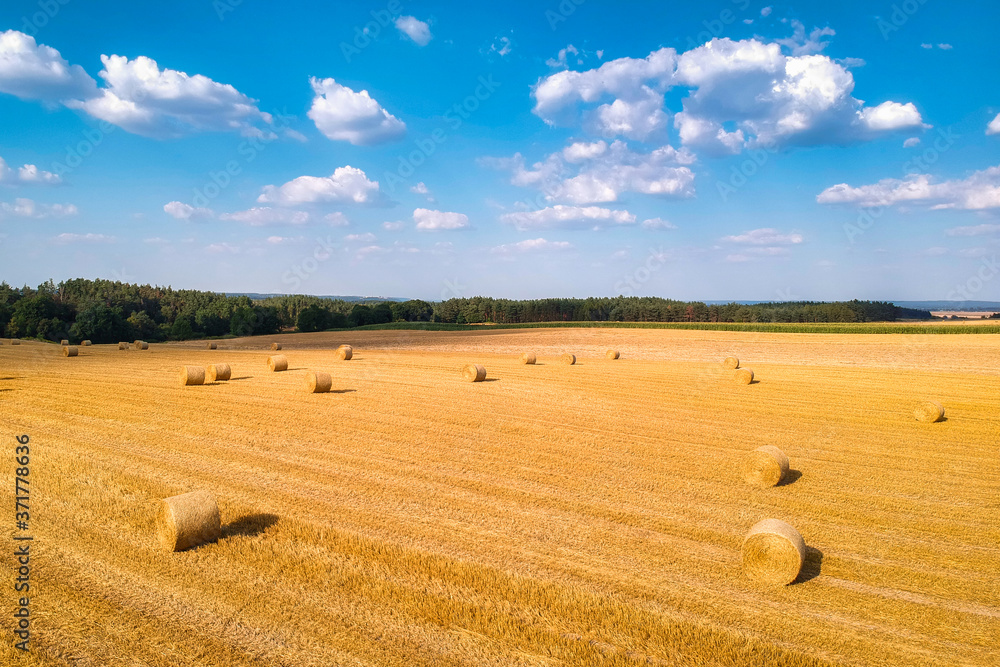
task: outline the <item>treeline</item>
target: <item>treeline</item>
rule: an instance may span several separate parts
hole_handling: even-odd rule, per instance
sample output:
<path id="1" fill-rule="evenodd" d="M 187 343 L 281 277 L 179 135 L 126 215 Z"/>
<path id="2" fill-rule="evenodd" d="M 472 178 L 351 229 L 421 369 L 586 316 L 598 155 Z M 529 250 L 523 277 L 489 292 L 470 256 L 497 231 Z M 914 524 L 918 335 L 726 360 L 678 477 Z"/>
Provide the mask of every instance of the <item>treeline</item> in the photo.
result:
<path id="1" fill-rule="evenodd" d="M 489 323 L 508 324 L 563 321 L 780 323 L 891 322 L 901 319 L 932 319 L 929 312 L 898 307 L 890 303 L 866 301 L 832 302 L 796 302 L 711 305 L 652 297 L 515 300 L 480 297 L 452 299 L 434 304 L 424 301 L 361 303 L 300 295 L 271 297 L 260 300 L 209 292 L 99 280 L 76 279 L 54 284 L 51 280 L 33 289 L 26 286 L 18 289 L 0 282 L 0 336 L 49 340 L 69 339 L 108 343 L 139 338 L 152 341 L 267 334 L 293 329 L 305 332 L 383 324 L 402 321 L 465 324 Z"/>

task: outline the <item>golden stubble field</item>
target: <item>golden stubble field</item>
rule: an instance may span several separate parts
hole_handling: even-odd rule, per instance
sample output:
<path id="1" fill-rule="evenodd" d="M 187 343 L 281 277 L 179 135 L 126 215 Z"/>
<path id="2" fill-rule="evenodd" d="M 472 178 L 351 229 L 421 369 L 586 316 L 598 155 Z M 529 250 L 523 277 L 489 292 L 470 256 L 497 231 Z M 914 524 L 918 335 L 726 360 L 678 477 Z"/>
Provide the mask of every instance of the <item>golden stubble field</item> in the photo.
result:
<path id="1" fill-rule="evenodd" d="M 28 433 L 32 443 L 32 653 L 27 657 L 12 649 L 13 561 L 4 558 L 0 663 L 35 665 L 996 665 L 1000 638 L 1000 335 L 822 335 L 653 330 L 531 329 L 466 333 L 384 332 L 292 335 L 225 341 L 214 352 L 197 343 L 153 344 L 146 353 L 96 345 L 67 360 L 50 344 L 0 345 L 3 487 L 13 496 L 15 434 Z M 744 577 L 739 548 L 749 526 L 770 516 L 798 527 L 810 550 L 800 580 L 788 587 L 765 588 Z M 196 489 L 212 490 L 222 513 L 222 540 L 187 552 L 167 554 L 156 541 L 153 522 L 159 499 Z M 781 447 L 791 459 L 792 483 L 764 490 L 746 486 L 736 474 L 742 454 L 765 443 Z M 182 364 L 231 363 L 232 381 L 181 388 L 175 375 Z M 731 353 L 755 371 L 758 383 L 739 387 L 719 362 Z M 307 395 L 301 386 L 307 369 L 332 372 L 334 393 Z M 941 400 L 948 420 L 926 425 L 911 418 L 917 401 Z M 282 341 L 289 371 L 268 373 L 266 346 Z M 464 383 L 460 367 L 473 362 L 487 366 L 487 382 Z M 332 350 L 341 342 L 354 345 L 354 360 L 339 361 Z M 540 359 L 535 367 L 518 364 L 519 353 L 532 349 Z M 557 363 L 564 350 L 578 355 L 575 367 Z M 603 358 L 612 346 L 623 353 L 617 362 Z M 10 511 L 3 533 L 14 533 Z"/>

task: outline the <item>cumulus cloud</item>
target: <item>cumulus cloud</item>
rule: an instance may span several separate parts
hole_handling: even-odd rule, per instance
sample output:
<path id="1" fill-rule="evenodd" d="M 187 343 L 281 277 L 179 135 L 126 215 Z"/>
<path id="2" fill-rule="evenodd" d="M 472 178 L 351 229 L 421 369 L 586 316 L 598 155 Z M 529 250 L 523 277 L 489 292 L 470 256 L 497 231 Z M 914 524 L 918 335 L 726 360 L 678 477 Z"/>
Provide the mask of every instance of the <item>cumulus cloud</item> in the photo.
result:
<path id="1" fill-rule="evenodd" d="M 903 144 L 903 148 L 910 148 L 914 147 L 919 146 L 921 142 L 920 138 L 916 137 L 912 137 L 905 140 Z"/>
<path id="2" fill-rule="evenodd" d="M 405 225 L 402 221 L 387 221 L 382 223 L 382 228 L 388 231 L 399 231 L 403 229 Z"/>
<path id="3" fill-rule="evenodd" d="M 494 254 L 503 255 L 521 254 L 525 253 L 552 250 L 560 251 L 570 249 L 574 246 L 568 242 L 562 241 L 549 241 L 543 238 L 538 238 L 518 242 L 510 244 L 505 244 L 493 247 L 490 252 Z"/>
<path id="4" fill-rule="evenodd" d="M 874 107 L 866 108 L 861 111 L 860 117 L 863 123 L 869 128 L 876 131 L 889 131 L 922 126 L 921 117 L 915 106 L 911 103 L 904 104 L 888 101 Z"/>
<path id="5" fill-rule="evenodd" d="M 342 212 L 332 212 L 323 217 L 324 222 L 334 227 L 340 227 L 349 226 L 349 221 Z"/>
<path id="6" fill-rule="evenodd" d="M 644 220 L 641 224 L 642 228 L 646 229 L 665 230 L 677 229 L 676 225 L 658 217 Z"/>
<path id="7" fill-rule="evenodd" d="M 433 36 L 428 23 L 415 18 L 414 16 L 400 16 L 395 20 L 395 25 L 398 30 L 419 46 L 425 46 L 432 40 Z"/>
<path id="8" fill-rule="evenodd" d="M 568 206 L 560 204 L 535 211 L 522 211 L 500 215 L 500 221 L 513 225 L 519 231 L 544 228 L 587 229 L 597 230 L 610 225 L 627 225 L 635 223 L 635 216 L 624 210 L 615 210 L 594 206 Z"/>
<path id="9" fill-rule="evenodd" d="M 14 30 L 8 30 L 0 34 L 0 92 L 11 94 L 26 100 L 39 100 L 51 103 L 71 99 L 86 99 L 97 95 L 96 82 L 78 65 L 70 65 L 57 50 L 45 45 L 37 44 L 33 37 Z"/>
<path id="10" fill-rule="evenodd" d="M 168 214 L 176 219 L 187 220 L 202 218 L 210 218 L 214 217 L 214 213 L 211 209 L 205 208 L 197 208 L 185 203 L 177 201 L 172 201 L 164 205 L 163 210 Z"/>
<path id="11" fill-rule="evenodd" d="M 219 215 L 220 220 L 240 222 L 252 226 L 283 225 L 305 225 L 311 220 L 308 212 L 285 209 L 277 209 L 269 207 L 254 207 L 244 211 L 223 214 Z"/>
<path id="12" fill-rule="evenodd" d="M 12 184 L 16 183 L 42 185 L 59 185 L 62 181 L 60 176 L 51 172 L 39 169 L 36 165 L 26 164 L 19 168 L 16 172 L 8 166 L 4 159 L 0 156 L 0 183 Z"/>
<path id="13" fill-rule="evenodd" d="M 416 208 L 413 213 L 413 219 L 416 224 L 416 229 L 420 231 L 430 231 L 453 230 L 461 229 L 469 227 L 469 219 L 465 214 L 420 208 Z"/>
<path id="14" fill-rule="evenodd" d="M 16 198 L 13 204 L 6 202 L 0 202 L 0 217 L 9 216 L 36 219 L 67 217 L 78 214 L 78 208 L 72 204 L 40 204 L 31 199 L 23 198 Z"/>
<path id="15" fill-rule="evenodd" d="M 364 171 L 347 165 L 336 169 L 330 177 L 300 176 L 280 186 L 268 185 L 264 187 L 262 193 L 258 198 L 258 202 L 290 206 L 313 203 L 338 203 L 373 204 L 380 201 L 381 195 L 379 184 L 368 179 Z"/>
<path id="16" fill-rule="evenodd" d="M 339 141 L 347 141 L 354 145 L 367 146 L 397 140 L 404 136 L 406 128 L 405 124 L 382 107 L 364 90 L 357 92 L 346 86 L 339 84 L 332 78 L 322 79 L 311 77 L 310 83 L 315 94 L 308 116 L 328 139 Z"/>
<path id="17" fill-rule="evenodd" d="M 986 131 L 986 135 L 993 135 L 1000 134 L 1000 113 L 988 124 Z"/>
<path id="18" fill-rule="evenodd" d="M 972 173 L 969 178 L 937 182 L 928 174 L 914 174 L 902 179 L 883 179 L 874 184 L 855 187 L 842 183 L 827 188 L 817 196 L 817 202 L 825 204 L 851 204 L 861 207 L 879 207 L 911 203 L 929 206 L 934 209 L 954 209 L 977 210 L 1000 208 L 1000 165 Z"/>
<path id="19" fill-rule="evenodd" d="M 115 241 L 115 237 L 102 234 L 89 233 L 85 234 L 68 233 L 64 233 L 57 236 L 52 239 L 58 244 L 81 243 L 106 243 Z"/>
<path id="20" fill-rule="evenodd" d="M 773 228 L 761 228 L 745 232 L 739 235 L 724 236 L 721 240 L 725 242 L 757 246 L 765 246 L 788 245 L 798 244 L 803 242 L 803 236 L 798 233 L 794 233 L 784 234 Z"/>
<path id="21" fill-rule="evenodd" d="M 411 187 L 410 191 L 414 193 L 425 195 L 429 195 L 429 190 L 424 182 L 418 182 L 416 185 Z"/>
<path id="22" fill-rule="evenodd" d="M 154 138 L 178 137 L 201 131 L 238 131 L 248 136 L 270 135 L 270 130 L 263 130 L 272 123 L 272 116 L 257 109 L 256 102 L 229 85 L 220 83 L 200 74 L 193 75 L 166 68 L 161 70 L 155 60 L 141 55 L 133 60 L 117 55 L 102 55 L 103 70 L 99 74 L 106 84 L 94 96 L 65 101 L 66 106 L 84 111 L 90 115 L 118 126 L 132 133 Z"/>

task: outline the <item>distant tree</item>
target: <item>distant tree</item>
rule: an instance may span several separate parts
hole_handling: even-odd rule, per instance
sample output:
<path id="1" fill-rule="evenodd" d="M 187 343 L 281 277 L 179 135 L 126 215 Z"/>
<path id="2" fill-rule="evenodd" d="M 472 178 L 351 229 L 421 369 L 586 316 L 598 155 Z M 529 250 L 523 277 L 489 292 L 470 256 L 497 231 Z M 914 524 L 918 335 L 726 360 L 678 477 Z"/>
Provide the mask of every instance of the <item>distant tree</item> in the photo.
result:
<path id="1" fill-rule="evenodd" d="M 131 331 L 129 324 L 125 319 L 120 308 L 114 308 L 102 303 L 97 303 L 81 311 L 77 314 L 75 322 L 70 328 L 70 339 L 79 340 L 89 339 L 96 343 L 109 343 L 129 339 Z"/>
<path id="2" fill-rule="evenodd" d="M 159 330 L 155 321 L 144 311 L 137 311 L 132 313 L 126 320 L 132 328 L 132 335 L 141 339 L 152 338 L 159 338 L 157 334 Z"/>
<path id="3" fill-rule="evenodd" d="M 188 340 L 195 337 L 191 319 L 189 316 L 179 316 L 174 321 L 170 329 L 170 338 L 177 340 Z"/>
<path id="4" fill-rule="evenodd" d="M 252 307 L 248 305 L 244 305 L 235 309 L 230 319 L 230 333 L 235 336 L 240 337 L 249 336 L 253 334 L 257 319 Z"/>
<path id="5" fill-rule="evenodd" d="M 348 320 L 349 326 L 356 327 L 363 326 L 374 323 L 373 318 L 372 309 L 367 306 L 359 304 L 354 306 L 348 316 Z"/>
<path id="6" fill-rule="evenodd" d="M 296 324 L 297 330 L 301 332 L 311 332 L 320 331 L 332 328 L 332 313 L 318 305 L 314 304 L 307 307 L 300 312 Z"/>

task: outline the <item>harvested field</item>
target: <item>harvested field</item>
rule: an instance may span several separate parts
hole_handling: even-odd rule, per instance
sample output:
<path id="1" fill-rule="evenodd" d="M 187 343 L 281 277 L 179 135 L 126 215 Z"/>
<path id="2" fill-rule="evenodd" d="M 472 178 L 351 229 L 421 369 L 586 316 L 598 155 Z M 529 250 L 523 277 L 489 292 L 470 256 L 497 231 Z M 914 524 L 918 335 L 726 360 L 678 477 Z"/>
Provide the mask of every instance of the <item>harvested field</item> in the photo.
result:
<path id="1" fill-rule="evenodd" d="M 992 665 L 1000 632 L 1000 461 L 997 456 L 1000 336 L 769 334 L 674 330 L 528 329 L 452 333 L 383 331 L 276 336 L 295 352 L 285 373 L 268 372 L 266 347 L 253 339 L 227 340 L 225 352 L 205 351 L 205 341 L 155 345 L 144 355 L 119 355 L 116 346 L 96 345 L 68 364 L 53 345 L 0 346 L 0 391 L 10 452 L 15 434 L 30 434 L 32 447 L 33 562 L 40 586 L 32 598 L 33 658 L 17 657 L 9 639 L 0 644 L 0 664 L 79 665 L 871 665 Z M 790 586 L 763 586 L 743 573 L 741 547 L 749 528 L 766 517 L 788 522 L 803 535 L 807 552 L 801 576 Z M 168 553 L 158 542 L 154 523 L 161 499 L 195 490 L 209 490 L 218 501 L 222 527 L 220 540 L 184 552 Z M 792 461 L 787 479 L 778 487 L 754 488 L 743 481 L 739 467 L 747 452 L 761 445 L 777 445 Z M 233 379 L 191 390 L 176 383 L 178 367 L 228 361 Z M 308 371 L 335 367 L 334 391 L 312 395 L 301 390 Z M 754 369 L 759 382 L 739 387 L 719 361 L 732 353 Z M 913 406 L 931 398 L 947 408 L 944 422 L 920 423 Z M 456 371 L 471 358 L 489 368 L 488 382 L 468 383 Z M 329 365 L 345 337 L 354 348 L 352 363 Z M 567 348 L 578 356 L 572 369 L 559 361 Z M 5 466 L 2 483 L 13 489 L 13 467 Z M 537 364 L 522 365 L 520 355 L 531 349 Z M 608 347 L 622 352 L 617 362 L 604 358 Z"/>

